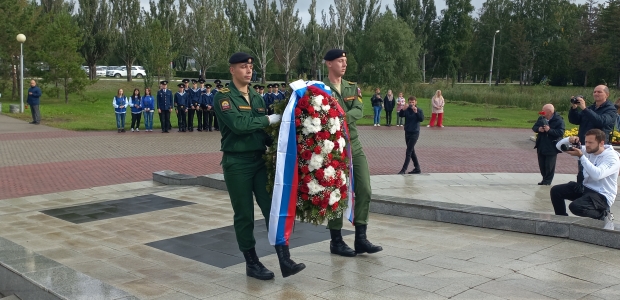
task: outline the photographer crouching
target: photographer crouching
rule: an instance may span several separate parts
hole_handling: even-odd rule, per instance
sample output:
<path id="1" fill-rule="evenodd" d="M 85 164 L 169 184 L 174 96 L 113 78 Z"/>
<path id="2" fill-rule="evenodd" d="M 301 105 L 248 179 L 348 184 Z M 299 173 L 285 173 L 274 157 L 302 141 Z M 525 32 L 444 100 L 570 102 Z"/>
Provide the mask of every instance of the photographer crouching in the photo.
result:
<path id="1" fill-rule="evenodd" d="M 599 129 L 603 131 L 607 138 L 604 144 L 610 144 L 610 138 L 617 116 L 616 109 L 612 103 L 607 100 L 610 94 L 607 86 L 601 85 L 595 87 L 593 92 L 594 104 L 586 107 L 586 102 L 583 96 L 576 96 L 571 98 L 571 107 L 568 115 L 568 119 L 571 124 L 579 125 L 578 137 L 580 141 L 585 141 L 586 132 L 592 129 Z M 584 179 L 582 175 L 583 167 L 579 161 L 578 168 L 577 182 L 581 184 Z"/>
<path id="2" fill-rule="evenodd" d="M 579 137 L 572 136 L 561 140 L 556 145 L 557 149 L 572 156 L 578 157 L 582 167 L 583 187 L 580 183 L 572 182 L 552 187 L 550 193 L 551 200 L 556 215 L 568 216 L 564 200 L 566 199 L 572 201 L 568 207 L 574 215 L 612 222 L 613 218 L 610 208 L 614 202 L 617 192 L 617 180 L 620 167 L 620 159 L 617 152 L 609 145 L 604 145 L 607 138 L 601 129 L 591 129 L 585 133 L 585 146 L 581 145 Z"/>

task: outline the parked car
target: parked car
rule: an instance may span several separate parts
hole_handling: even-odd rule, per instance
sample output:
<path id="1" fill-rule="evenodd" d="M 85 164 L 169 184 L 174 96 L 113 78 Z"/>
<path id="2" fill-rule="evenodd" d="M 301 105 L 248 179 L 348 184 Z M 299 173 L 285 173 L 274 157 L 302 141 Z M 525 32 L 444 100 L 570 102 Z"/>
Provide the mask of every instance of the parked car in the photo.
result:
<path id="1" fill-rule="evenodd" d="M 86 74 L 89 74 L 89 70 L 90 70 L 88 66 L 81 66 L 81 68 L 84 72 L 85 71 Z"/>
<path id="2" fill-rule="evenodd" d="M 98 66 L 96 70 L 96 76 L 101 76 L 105 77 L 106 76 L 107 68 L 108 67 L 102 66 Z"/>
<path id="3" fill-rule="evenodd" d="M 114 77 L 116 78 L 127 77 L 127 72 L 126 67 L 119 67 L 117 68 L 112 70 L 108 69 L 106 73 L 107 78 L 108 77 Z M 143 67 L 139 66 L 132 66 L 131 75 L 136 78 L 141 78 L 147 75 Z"/>

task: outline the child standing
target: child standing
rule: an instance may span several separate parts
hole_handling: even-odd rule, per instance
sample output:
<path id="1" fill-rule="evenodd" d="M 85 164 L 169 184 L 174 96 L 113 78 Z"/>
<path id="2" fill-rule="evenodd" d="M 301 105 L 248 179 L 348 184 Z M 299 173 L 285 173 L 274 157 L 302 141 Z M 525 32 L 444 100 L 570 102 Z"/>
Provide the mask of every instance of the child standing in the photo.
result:
<path id="1" fill-rule="evenodd" d="M 125 132 L 125 121 L 126 107 L 128 101 L 124 94 L 123 89 L 119 89 L 116 96 L 113 99 L 112 103 L 115 110 L 116 120 L 118 133 Z"/>
<path id="2" fill-rule="evenodd" d="M 397 100 L 396 100 L 397 120 L 397 125 L 395 126 L 400 126 L 401 128 L 404 124 L 404 117 L 401 117 L 399 113 L 400 113 L 401 110 L 405 109 L 406 103 L 406 101 L 404 97 L 402 92 L 400 92 Z"/>
<path id="3" fill-rule="evenodd" d="M 131 131 L 134 132 L 134 130 L 139 133 L 139 128 L 141 119 L 142 111 L 143 109 L 141 105 L 141 97 L 139 89 L 135 88 L 133 94 L 131 97 L 129 102 L 129 106 L 131 107 L 132 118 L 131 123 Z"/>
<path id="4" fill-rule="evenodd" d="M 152 95 L 151 96 L 151 91 L 150 87 L 145 89 L 145 94 L 142 98 L 141 106 L 143 107 L 144 111 L 145 126 L 145 130 L 148 132 L 152 132 L 153 126 L 153 117 L 155 108 L 154 105 L 154 99 Z"/>

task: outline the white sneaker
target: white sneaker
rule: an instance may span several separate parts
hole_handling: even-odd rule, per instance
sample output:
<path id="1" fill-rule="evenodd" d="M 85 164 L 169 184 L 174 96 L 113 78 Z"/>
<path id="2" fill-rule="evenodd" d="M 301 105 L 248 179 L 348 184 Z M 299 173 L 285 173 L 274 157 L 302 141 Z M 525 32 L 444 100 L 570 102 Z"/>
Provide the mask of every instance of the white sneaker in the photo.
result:
<path id="1" fill-rule="evenodd" d="M 378 125 L 376 124 L 372 125 L 375 127 Z"/>
<path id="2" fill-rule="evenodd" d="M 602 219 L 605 223 L 603 229 L 612 230 L 614 230 L 614 221 L 613 223 L 614 218 L 613 213 L 609 212 L 606 212 L 606 216 Z"/>
<path id="3" fill-rule="evenodd" d="M 432 126 L 428 125 L 426 126 L 429 128 Z"/>
<path id="4" fill-rule="evenodd" d="M 136 132 L 139 132 L 139 128 L 136 128 Z"/>
<path id="5" fill-rule="evenodd" d="M 131 132 L 134 132 L 134 130 L 135 129 L 131 128 Z"/>
<path id="6" fill-rule="evenodd" d="M 444 128 L 443 124 L 442 126 L 441 124 L 441 128 Z"/>
<path id="7" fill-rule="evenodd" d="M 378 124 L 376 125 L 379 127 L 382 125 Z"/>

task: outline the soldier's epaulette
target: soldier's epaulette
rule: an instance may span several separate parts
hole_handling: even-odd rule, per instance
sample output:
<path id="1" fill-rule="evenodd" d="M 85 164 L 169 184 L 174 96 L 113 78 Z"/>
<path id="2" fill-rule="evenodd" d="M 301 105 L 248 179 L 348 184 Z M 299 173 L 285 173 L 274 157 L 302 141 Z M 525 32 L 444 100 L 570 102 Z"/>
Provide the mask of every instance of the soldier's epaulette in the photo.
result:
<path id="1" fill-rule="evenodd" d="M 230 89 L 229 88 L 222 88 L 222 89 L 217 92 L 226 93 L 230 92 Z"/>
<path id="2" fill-rule="evenodd" d="M 348 81 L 349 84 L 354 85 L 357 83 L 355 82 Z"/>

